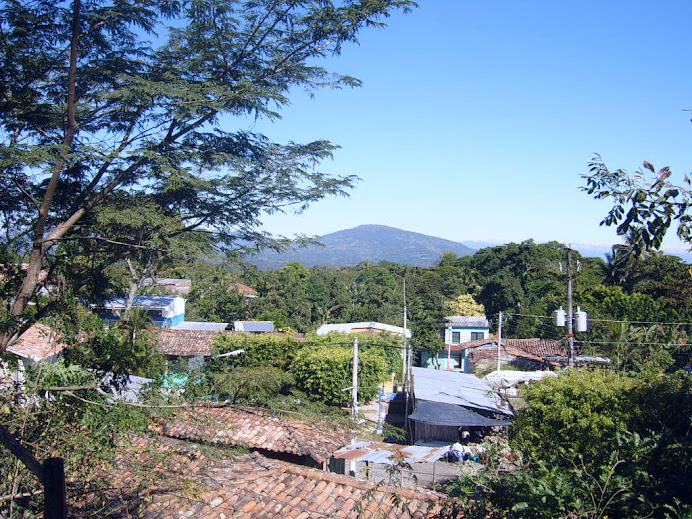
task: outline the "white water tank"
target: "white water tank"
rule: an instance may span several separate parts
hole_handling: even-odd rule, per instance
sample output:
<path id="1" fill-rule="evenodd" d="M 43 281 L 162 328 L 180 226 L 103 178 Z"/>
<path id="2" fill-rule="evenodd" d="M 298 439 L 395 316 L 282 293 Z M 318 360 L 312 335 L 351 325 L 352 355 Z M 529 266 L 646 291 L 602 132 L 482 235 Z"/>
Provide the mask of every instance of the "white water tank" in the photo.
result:
<path id="1" fill-rule="evenodd" d="M 583 311 L 578 307 L 576 314 L 575 312 L 576 330 L 578 332 L 584 332 L 588 331 L 588 317 L 587 313 Z"/>

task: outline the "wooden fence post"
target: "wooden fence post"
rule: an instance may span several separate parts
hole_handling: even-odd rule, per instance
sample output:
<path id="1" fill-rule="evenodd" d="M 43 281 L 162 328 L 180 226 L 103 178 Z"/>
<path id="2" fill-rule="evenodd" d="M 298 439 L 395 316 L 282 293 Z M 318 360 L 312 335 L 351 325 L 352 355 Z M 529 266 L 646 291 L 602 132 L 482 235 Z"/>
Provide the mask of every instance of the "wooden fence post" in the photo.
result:
<path id="1" fill-rule="evenodd" d="M 44 486 L 44 519 L 66 519 L 66 490 L 64 466 L 64 460 L 60 458 L 47 458 L 42 465 L 4 426 L 0 425 L 0 443 L 6 446 L 37 478 Z"/>
<path id="2" fill-rule="evenodd" d="M 64 466 L 64 462 L 63 458 L 48 458 L 43 462 L 44 476 L 44 504 L 45 508 L 44 515 L 44 519 L 66 519 L 66 488 Z"/>

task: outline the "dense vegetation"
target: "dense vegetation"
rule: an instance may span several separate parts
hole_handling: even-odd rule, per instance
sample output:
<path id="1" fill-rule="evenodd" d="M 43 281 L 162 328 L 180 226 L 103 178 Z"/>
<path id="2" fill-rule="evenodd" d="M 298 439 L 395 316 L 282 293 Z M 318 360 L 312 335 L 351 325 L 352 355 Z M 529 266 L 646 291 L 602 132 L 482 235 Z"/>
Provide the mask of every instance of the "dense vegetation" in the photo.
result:
<path id="1" fill-rule="evenodd" d="M 324 174 L 318 167 L 337 147 L 328 141 L 276 143 L 253 131 L 247 121 L 278 118 L 293 92 L 359 86 L 359 80 L 321 68 L 318 59 L 340 53 L 367 26 L 379 26 L 394 11 L 414 8 L 410 0 L 293 1 L 59 1 L 0 2 L 0 276 L 0 350 L 7 361 L 6 347 L 36 320 L 51 325 L 70 346 L 61 363 L 15 372 L 14 363 L 0 365 L 0 427 L 19 438 L 39 460 L 58 455 L 66 460 L 72 496 L 82 496 L 98 483 L 94 467 L 107 462 L 126 431 L 144 433 L 149 415 L 170 406 L 204 398 L 304 412 L 332 412 L 349 380 L 350 346 L 339 337 L 292 339 L 290 331 L 310 332 L 326 321 L 379 321 L 400 326 L 406 306 L 417 350 L 441 346 L 438 331 L 443 315 L 482 304 L 491 321 L 502 310 L 506 336 L 558 338 L 565 333 L 552 325 L 550 313 L 566 302 L 565 248 L 560 244 L 526 242 L 485 249 L 468 258 L 446 253 L 436 267 L 420 268 L 385 262 L 340 268 L 307 268 L 297 262 L 266 273 L 236 260 L 238 251 L 287 245 L 261 231 L 262 215 L 292 209 L 299 211 L 323 197 L 345 194 L 353 185 L 355 177 Z M 690 515 L 690 378 L 678 368 L 690 365 L 691 275 L 679 258 L 647 253 L 676 221 L 680 238 L 690 243 L 690 194 L 686 187 L 670 185 L 665 167 L 648 188 L 595 160 L 585 189 L 596 197 L 616 200 L 606 223 L 615 224 L 629 242 L 607 261 L 582 257 L 573 300 L 591 315 L 591 331 L 576 336 L 580 351 L 613 357 L 614 372 L 574 373 L 535 386 L 527 395 L 528 408 L 519 415 L 510 444 L 519 460 L 513 471 L 486 471 L 479 480 L 459 481 L 454 491 L 468 500 L 466 513 L 510 517 L 685 517 Z M 188 301 L 188 320 L 230 321 L 241 318 L 270 319 L 290 335 L 274 339 L 224 338 L 215 345 L 217 354 L 243 348 L 244 353 L 185 368 L 183 392 L 159 388 L 169 383 L 142 314 L 132 310 L 110 330 L 89 310 L 108 298 L 145 292 L 144 281 L 152 276 L 190 277 L 194 286 Z M 32 517 L 42 512 L 42 497 L 34 476 L 2 447 L 0 470 L 1 515 Z M 386 375 L 399 370 L 399 342 L 384 337 L 363 339 L 363 395 L 368 398 Z M 155 376 L 154 388 L 144 396 L 147 410 L 115 402 L 111 394 L 132 374 Z M 250 300 L 227 288 L 232 281 L 256 288 L 259 297 Z M 93 502 L 92 516 L 110 515 Z"/>
<path id="2" fill-rule="evenodd" d="M 495 329 L 499 310 L 504 313 L 503 334 L 508 337 L 527 338 L 532 337 L 561 338 L 565 331 L 553 325 L 552 311 L 566 305 L 567 293 L 566 251 L 564 246 L 556 242 L 542 244 L 527 241 L 479 250 L 474 256 L 460 257 L 447 253 L 435 267 L 423 268 L 385 262 L 338 268 L 308 267 L 293 262 L 277 270 L 261 271 L 250 265 L 236 262 L 214 267 L 206 264 L 181 265 L 167 272 L 172 276 L 191 276 L 195 287 L 188 300 L 188 318 L 225 321 L 247 317 L 273 320 L 279 328 L 286 327 L 302 332 L 314 330 L 325 322 L 377 321 L 402 326 L 404 302 L 407 308 L 409 323 L 414 335 L 413 342 L 416 349 L 440 347 L 439 330 L 443 316 L 453 314 L 460 298 L 482 304 Z M 581 353 L 609 356 L 621 367 L 638 369 L 651 353 L 661 348 L 668 349 L 680 367 L 690 361 L 685 346 L 690 331 L 692 283 L 688 265 L 676 256 L 652 254 L 624 266 L 597 258 L 583 258 L 574 250 L 574 304 L 590 314 L 590 330 L 576 335 L 577 345 Z M 257 289 L 259 297 L 250 300 L 226 288 L 231 282 L 240 282 Z"/>
<path id="3" fill-rule="evenodd" d="M 528 407 L 519 414 L 510 445 L 518 464 L 513 472 L 488 470 L 480 479 L 460 481 L 450 491 L 467 499 L 467 513 L 496 513 L 503 517 L 643 517 L 658 506 L 672 517 L 683 517 L 688 504 L 677 485 L 691 474 L 683 459 L 689 459 L 689 376 L 675 370 L 690 363 L 688 295 L 692 286 L 687 265 L 675 256 L 650 255 L 624 268 L 596 258 L 581 258 L 575 251 L 572 258 L 582 266 L 574 275 L 575 303 L 591 314 L 591 330 L 576 337 L 582 352 L 612 356 L 616 372 L 576 373 L 535 386 L 527 395 Z M 566 302 L 566 275 L 560 268 L 566 249 L 558 243 L 538 244 L 528 241 L 484 250 L 463 259 L 447 253 L 435 267 L 419 268 L 386 262 L 339 268 L 306 267 L 294 263 L 275 271 L 263 271 L 230 258 L 221 265 L 195 261 L 172 263 L 164 273 L 171 277 L 190 277 L 194 285 L 187 302 L 188 320 L 229 321 L 248 318 L 274 320 L 285 336 L 220 335 L 215 342 L 216 355 L 243 349 L 243 354 L 211 359 L 202 366 L 187 366 L 183 400 L 212 399 L 302 413 L 332 413 L 351 396 L 343 390 L 351 385 L 352 339 L 337 335 L 317 336 L 312 332 L 321 322 L 371 321 L 403 325 L 404 278 L 409 321 L 416 349 L 438 347 L 441 318 L 463 308 L 477 314 L 483 306 L 495 327 L 493 313 L 502 310 L 508 317 L 503 330 L 507 337 L 560 337 L 563 331 L 553 325 L 551 312 Z M 31 373 L 34 386 L 95 384 L 94 373 L 114 372 L 113 386 L 118 387 L 126 374 L 156 375 L 161 372 L 161 359 L 153 353 L 151 337 L 144 331 L 146 319 L 135 312 L 109 331 L 74 298 L 64 300 L 65 313 L 49 323 L 61 330 L 62 338 L 75 344 L 55 370 Z M 34 410 L 23 419 L 3 406 L 2 422 L 31 442 L 41 444 L 55 427 L 76 433 L 63 441 L 52 435 L 45 452 L 65 455 L 74 469 L 82 463 L 80 456 L 97 456 L 88 449 L 74 449 L 70 439 L 102 434 L 97 416 L 118 421 L 123 430 L 144 425 L 148 412 L 109 408 L 101 393 L 89 391 L 77 395 L 61 394 L 49 411 Z M 378 384 L 400 370 L 401 339 L 380 336 L 361 337 L 361 398 L 368 399 L 376 393 Z M 7 494 L 31 488 L 31 476 L 15 464 L 6 467 Z M 239 282 L 257 289 L 258 297 L 248 299 L 227 287 Z M 126 292 L 130 283 L 115 275 L 112 286 Z M 39 426 L 45 413 L 57 413 L 43 432 Z M 115 439 L 111 437 L 99 450 L 105 458 Z M 149 396 L 155 404 L 163 398 L 154 390 Z M 295 331 L 308 332 L 304 338 L 297 338 Z M 102 404 L 92 408 L 85 400 Z M 84 365 L 97 371 L 83 372 Z"/>
<path id="4" fill-rule="evenodd" d="M 549 378 L 530 387 L 526 394 L 527 407 L 520 412 L 510 434 L 510 450 L 495 449 L 494 453 L 506 458 L 510 451 L 514 456 L 512 470 L 500 470 L 495 465 L 501 457 L 490 463 L 488 469 L 475 476 L 462 477 L 446 488 L 450 493 L 459 497 L 467 504 L 467 517 L 528 518 L 688 518 L 692 512 L 692 500 L 688 487 L 692 479 L 692 377 L 680 371 L 665 374 L 661 368 L 670 365 L 660 358 L 638 374 L 618 374 L 608 371 L 574 371 L 557 378 Z"/>

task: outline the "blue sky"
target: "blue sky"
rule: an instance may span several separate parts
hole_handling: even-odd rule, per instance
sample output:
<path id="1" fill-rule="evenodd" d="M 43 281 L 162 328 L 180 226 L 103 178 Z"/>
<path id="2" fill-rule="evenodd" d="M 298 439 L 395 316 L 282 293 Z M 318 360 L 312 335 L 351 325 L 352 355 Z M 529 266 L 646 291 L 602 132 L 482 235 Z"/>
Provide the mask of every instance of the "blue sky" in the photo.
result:
<path id="1" fill-rule="evenodd" d="M 543 242 L 611 244 L 618 240 L 614 229 L 598 226 L 610 206 L 608 201 L 596 201 L 580 190 L 589 160 L 598 152 L 610 167 L 635 171 L 644 160 L 674 169 L 673 181 L 680 182 L 692 165 L 692 124 L 690 120 L 692 71 L 685 60 L 690 51 L 689 22 L 692 18 L 692 1 L 497 1 L 425 0 L 410 15 L 395 14 L 383 30 L 369 29 L 362 33 L 360 45 L 346 47 L 342 55 L 325 63 L 328 68 L 363 79 L 363 87 L 351 90 L 320 90 L 313 99 L 297 91 L 280 121 L 253 125 L 274 140 L 303 142 L 325 138 L 341 146 L 334 158 L 319 169 L 336 174 L 354 174 L 362 178 L 349 198 L 331 198 L 315 204 L 300 216 L 278 215 L 265 218 L 265 230 L 287 236 L 297 234 L 320 235 L 363 224 L 381 224 L 458 241 L 476 240 L 502 243 L 532 239 Z M 665 242 L 669 251 L 683 246 L 674 238 Z"/>

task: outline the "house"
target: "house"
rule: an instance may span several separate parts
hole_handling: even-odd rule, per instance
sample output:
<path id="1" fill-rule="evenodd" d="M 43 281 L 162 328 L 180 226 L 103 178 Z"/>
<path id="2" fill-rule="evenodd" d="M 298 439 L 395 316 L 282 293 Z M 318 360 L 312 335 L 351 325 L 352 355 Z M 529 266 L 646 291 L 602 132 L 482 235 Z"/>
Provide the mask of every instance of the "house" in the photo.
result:
<path id="1" fill-rule="evenodd" d="M 323 324 L 316 331 L 317 335 L 325 335 L 332 332 L 351 334 L 359 333 L 374 334 L 384 334 L 403 337 L 410 338 L 412 337 L 410 329 L 377 322 L 358 322 L 356 323 Z"/>
<path id="2" fill-rule="evenodd" d="M 143 295 L 136 295 L 133 301 L 133 307 L 138 307 L 144 310 L 148 316 L 152 319 L 152 324 L 161 327 L 171 327 L 177 325 L 185 320 L 185 299 L 179 296 Z M 105 318 L 111 320 L 118 320 L 125 309 L 127 301 L 121 298 L 103 304 L 106 311 Z"/>
<path id="3" fill-rule="evenodd" d="M 162 289 L 166 293 L 185 295 L 189 294 L 191 287 L 191 279 L 167 278 L 145 278 L 142 282 L 142 286 L 149 287 L 157 287 Z"/>
<path id="4" fill-rule="evenodd" d="M 178 412 L 170 416 L 154 420 L 149 429 L 163 436 L 221 446 L 244 446 L 260 453 L 264 456 L 302 465 L 326 469 L 333 452 L 351 441 L 351 434 L 347 430 L 340 428 L 331 428 L 323 424 L 314 424 L 297 418 L 282 416 L 257 408 L 234 406 L 236 407 L 203 407 Z"/>
<path id="5" fill-rule="evenodd" d="M 209 357 L 212 353 L 213 341 L 214 336 L 220 332 L 216 330 L 179 329 L 176 327 L 171 328 L 161 328 L 152 330 L 156 337 L 158 342 L 157 350 L 171 360 L 179 358 Z"/>
<path id="6" fill-rule="evenodd" d="M 274 332 L 274 323 L 271 321 L 234 321 L 230 327 L 232 331 L 240 332 L 253 333 L 270 333 Z"/>
<path id="7" fill-rule="evenodd" d="M 446 496 L 437 492 L 401 489 L 393 485 L 379 485 L 358 479 L 264 457 L 260 453 L 226 455 L 211 446 L 204 446 L 170 438 L 133 435 L 127 445 L 123 445 L 110 465 L 100 470 L 96 477 L 104 482 L 79 486 L 79 492 L 67 498 L 78 509 L 90 509 L 108 510 L 108 516 L 116 519 L 136 516 L 142 519 L 157 519 L 173 517 L 256 519 L 273 519 L 278 517 L 298 519 L 377 517 L 383 519 L 421 519 L 441 516 L 445 508 L 452 505 Z"/>
<path id="8" fill-rule="evenodd" d="M 248 298 L 255 298 L 259 296 L 256 290 L 248 286 L 241 283 L 231 283 L 227 286 L 229 291 L 234 291 Z"/>
<path id="9" fill-rule="evenodd" d="M 426 367 L 432 367 L 445 370 L 454 370 L 458 369 L 469 374 L 473 371 L 466 358 L 463 354 L 459 355 L 461 344 L 489 338 L 489 323 L 486 317 L 480 316 L 450 316 L 444 318 L 445 324 L 441 331 L 440 335 L 444 342 L 445 348 L 437 352 L 423 351 L 421 357 L 421 366 Z"/>
<path id="10" fill-rule="evenodd" d="M 414 411 L 408 418 L 411 423 L 413 441 L 440 441 L 452 443 L 460 440 L 460 427 L 478 434 L 485 428 L 512 425 L 508 418 L 514 414 L 506 403 L 492 389 L 488 384 L 474 375 L 456 372 L 412 367 L 412 387 Z"/>
<path id="11" fill-rule="evenodd" d="M 40 362 L 53 363 L 57 361 L 61 353 L 68 345 L 59 341 L 57 331 L 49 326 L 39 323 L 34 323 L 25 332 L 20 335 L 18 339 L 7 348 L 7 351 L 19 357 L 22 361 L 31 364 Z"/>
<path id="12" fill-rule="evenodd" d="M 563 340 L 534 338 L 524 339 L 501 339 L 498 351 L 498 339 L 488 339 L 468 342 L 457 346 L 453 351 L 453 355 L 458 355 L 461 365 L 471 370 L 476 369 L 483 370 L 497 366 L 499 356 L 500 366 L 510 365 L 523 370 L 540 370 L 560 365 L 554 357 L 565 356 L 567 351 L 566 345 Z"/>

